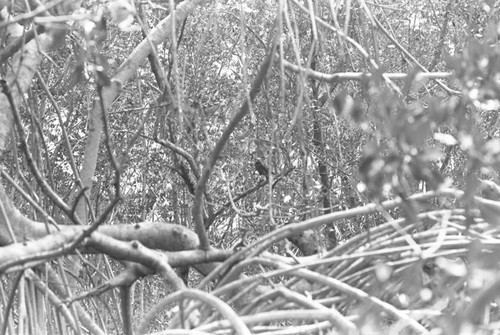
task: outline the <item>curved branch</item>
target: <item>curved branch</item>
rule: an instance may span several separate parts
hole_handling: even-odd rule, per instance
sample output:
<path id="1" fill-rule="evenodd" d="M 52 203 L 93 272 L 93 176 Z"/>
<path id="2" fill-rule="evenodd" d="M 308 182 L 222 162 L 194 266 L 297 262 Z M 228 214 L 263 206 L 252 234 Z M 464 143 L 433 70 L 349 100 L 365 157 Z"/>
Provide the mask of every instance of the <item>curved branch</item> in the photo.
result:
<path id="1" fill-rule="evenodd" d="M 392 209 L 400 205 L 402 200 L 398 198 L 385 201 L 379 204 L 371 203 L 364 206 L 337 212 L 327 214 L 312 218 L 301 222 L 288 224 L 270 233 L 236 253 L 223 263 L 218 265 L 216 269 L 202 280 L 198 286 L 200 288 L 204 287 L 227 268 L 231 265 L 240 260 L 247 257 L 258 255 L 270 246 L 283 239 L 306 230 L 316 228 L 323 225 L 331 225 L 340 220 L 353 217 L 357 215 L 364 215 L 377 212 L 381 208 L 387 209 Z M 464 192 L 453 189 L 443 189 L 441 190 L 418 194 L 408 197 L 409 200 L 418 201 L 422 201 L 434 198 L 440 196 L 449 196 L 459 198 L 463 196 Z M 344 244 L 334 250 L 341 249 Z"/>
<path id="2" fill-rule="evenodd" d="M 148 325 L 149 325 L 158 312 L 164 309 L 164 307 L 178 300 L 182 301 L 184 299 L 199 300 L 211 306 L 220 312 L 232 325 L 237 334 L 246 334 L 250 335 L 251 333 L 248 328 L 238 315 L 231 309 L 231 307 L 221 300 L 210 294 L 199 290 L 192 289 L 178 292 L 172 294 L 161 301 L 154 307 L 151 310 L 146 316 L 138 329 L 138 334 L 144 334 Z"/>
<path id="3" fill-rule="evenodd" d="M 94 248 L 100 252 L 110 255 L 115 258 L 128 261 L 137 262 L 152 269 L 168 282 L 176 290 L 187 288 L 181 278 L 177 276 L 177 275 L 170 265 L 167 256 L 145 247 L 137 241 L 132 241 L 128 243 L 114 239 L 104 234 L 94 232 L 92 236 L 85 244 L 92 248 Z"/>
<path id="4" fill-rule="evenodd" d="M 173 143 L 169 141 L 164 139 L 152 138 L 148 137 L 148 138 L 153 140 L 157 143 L 164 147 L 169 149 L 173 152 L 185 158 L 189 165 L 193 173 L 197 180 L 200 178 L 199 172 L 195 162 L 192 156 L 186 151 Z"/>

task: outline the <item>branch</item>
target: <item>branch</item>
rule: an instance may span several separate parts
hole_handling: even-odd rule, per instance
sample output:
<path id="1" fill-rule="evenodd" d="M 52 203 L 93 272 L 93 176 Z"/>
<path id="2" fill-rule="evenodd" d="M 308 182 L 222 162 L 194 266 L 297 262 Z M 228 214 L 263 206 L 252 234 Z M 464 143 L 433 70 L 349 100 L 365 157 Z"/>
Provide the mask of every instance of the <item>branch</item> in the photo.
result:
<path id="1" fill-rule="evenodd" d="M 391 34 L 380 22 L 371 12 L 368 8 L 364 0 L 361 0 L 362 7 L 364 8 L 367 14 L 376 24 L 383 32 L 392 43 L 408 58 L 421 70 L 427 73 L 429 72 L 424 66 L 419 63 L 417 59 L 406 50 Z M 444 89 L 448 94 L 459 95 L 461 94 L 461 92 L 453 90 L 441 82 L 436 79 L 436 83 Z"/>
<path id="2" fill-rule="evenodd" d="M 378 212 L 382 208 L 386 210 L 392 209 L 401 205 L 402 201 L 400 197 L 396 199 L 388 200 L 381 203 L 371 203 L 364 206 L 328 214 L 309 219 L 302 222 L 289 224 L 269 234 L 246 248 L 250 251 L 253 247 L 257 247 L 253 252 L 253 254 L 258 254 L 277 241 L 297 233 L 310 229 L 319 227 L 325 224 L 330 226 L 339 220 L 356 216 L 369 214 Z M 441 190 L 417 194 L 409 197 L 405 200 L 418 201 L 422 201 L 440 196 L 450 196 L 459 198 L 465 194 L 461 191 L 453 189 L 445 189 Z"/>
<path id="3" fill-rule="evenodd" d="M 125 242 L 117 240 L 113 238 L 97 232 L 94 232 L 91 237 L 84 244 L 116 259 L 136 262 L 146 266 L 152 269 L 173 286 L 175 290 L 180 290 L 186 287 L 183 281 L 177 275 L 170 265 L 168 258 L 166 255 L 145 247 L 137 241 Z"/>
<path id="4" fill-rule="evenodd" d="M 263 180 L 254 186 L 246 190 L 232 198 L 232 200 L 228 201 L 223 205 L 214 213 L 208 218 L 206 223 L 209 227 L 213 222 L 214 220 L 232 205 L 232 202 L 236 203 L 238 201 L 255 192 L 263 187 L 270 182 L 267 180 Z M 290 173 L 295 168 L 290 168 L 285 171 L 274 179 L 272 187 L 274 188 L 276 184 Z"/>
<path id="5" fill-rule="evenodd" d="M 193 174 L 196 177 L 197 181 L 200 177 L 196 163 L 191 155 L 186 151 L 180 147 L 169 141 L 164 139 L 155 138 L 151 138 L 147 137 L 147 138 L 151 139 L 162 146 L 169 149 L 174 153 L 178 154 L 181 156 L 185 158 L 189 165 Z"/>
<path id="6" fill-rule="evenodd" d="M 200 239 L 200 247 L 206 251 L 209 247 L 208 240 L 203 218 L 203 200 L 202 198 L 212 171 L 227 142 L 239 123 L 249 111 L 250 102 L 254 100 L 259 92 L 262 85 L 272 64 L 276 46 L 273 44 L 272 50 L 263 62 L 259 71 L 252 84 L 249 94 L 249 99 L 246 99 L 239 111 L 233 115 L 228 125 L 219 139 L 208 159 L 208 160 L 203 170 L 196 189 L 193 208 L 193 216 L 196 227 L 196 230 Z"/>
<path id="7" fill-rule="evenodd" d="M 212 249 L 208 251 L 196 250 L 190 250 L 175 252 L 163 252 L 167 256 L 170 267 L 193 266 L 203 275 L 209 274 L 214 267 L 213 262 L 222 262 L 229 258 L 235 252 L 231 250 Z M 70 303 L 90 297 L 96 297 L 109 290 L 125 286 L 129 286 L 139 279 L 155 273 L 152 269 L 139 263 L 124 261 L 125 269 L 115 276 L 111 278 L 106 282 L 101 284 L 97 287 L 91 289 L 74 296 L 70 299 L 66 299 L 65 303 Z M 279 260 L 288 264 L 286 257 L 280 257 L 276 256 Z"/>
<path id="8" fill-rule="evenodd" d="M 356 41 L 338 29 L 332 26 L 318 17 L 316 16 L 312 16 L 319 25 L 336 34 L 344 39 L 349 43 L 355 48 L 356 48 L 365 60 L 367 60 L 373 69 L 378 70 L 380 67 L 370 56 L 367 50 Z M 400 90 L 391 80 L 384 75 L 381 76 L 389 86 L 395 91 L 399 94 L 401 94 Z M 303 12 L 310 15 L 310 11 L 299 3 L 297 0 L 291 0 L 293 4 L 297 7 Z"/>
<path id="9" fill-rule="evenodd" d="M 443 21 L 442 27 L 440 32 L 438 45 L 435 49 L 432 59 L 427 68 L 431 71 L 435 68 L 439 60 L 444 49 L 445 43 L 445 38 L 447 34 L 451 14 L 451 10 L 454 3 L 454 0 L 449 0 L 446 6 Z"/>
<path id="10" fill-rule="evenodd" d="M 21 119 L 21 117 L 16 106 L 15 100 L 7 81 L 2 79 L 0 82 L 2 93 L 6 96 L 14 118 L 15 124 L 17 125 L 20 142 L 20 147 L 24 154 L 29 167 L 39 185 L 45 194 L 62 210 L 70 217 L 73 217 L 70 206 L 67 205 L 51 187 L 44 178 L 36 165 L 28 147 L 27 138 Z"/>
<path id="11" fill-rule="evenodd" d="M 55 293 L 55 292 L 48 287 L 47 281 L 41 278 L 32 270 L 27 270 L 24 274 L 31 282 L 35 286 L 37 290 L 41 292 L 46 299 L 48 300 L 49 304 L 57 308 L 60 312 L 64 319 L 69 325 L 75 333 L 78 333 L 78 329 L 79 325 L 75 321 L 75 319 L 71 313 L 67 305 L 65 305 L 61 299 Z"/>
<path id="12" fill-rule="evenodd" d="M 285 68 L 295 73 L 305 75 L 306 78 L 311 78 L 319 81 L 333 84 L 334 83 L 349 81 L 363 81 L 372 77 L 372 73 L 358 72 L 341 72 L 330 74 L 324 73 L 310 69 L 306 69 L 285 60 L 283 61 Z M 443 79 L 449 79 L 452 77 L 452 73 L 446 72 L 419 72 L 414 76 L 414 80 L 418 81 L 426 79 L 428 80 Z M 414 75 L 411 74 L 403 73 L 383 73 L 384 77 L 393 80 L 403 80 Z"/>
<path id="13" fill-rule="evenodd" d="M 199 245 L 198 237 L 194 232 L 183 226 L 163 223 L 145 222 L 134 225 L 127 224 L 99 226 L 97 230 L 80 245 L 76 245 L 87 232 L 88 226 L 75 225 L 71 226 L 59 226 L 59 232 L 53 227 L 48 227 L 43 223 L 30 220 L 21 216 L 25 220 L 21 225 L 11 208 L 7 206 L 6 210 L 16 234 L 17 239 L 25 242 L 11 244 L 0 249 L 0 273 L 15 267 L 26 268 L 73 252 L 75 248 L 80 248 L 84 252 L 97 252 L 91 249 L 95 234 L 100 234 L 112 239 L 125 242 L 138 241 L 149 248 L 170 251 L 196 250 Z M 213 256 L 202 252 L 194 255 L 182 254 L 175 258 L 176 262 L 181 262 L 189 256 L 193 256 L 193 262 L 213 257 L 217 260 L 224 257 L 220 254 Z M 115 255 L 109 253 L 113 257 L 118 258 L 119 254 Z"/>
<path id="14" fill-rule="evenodd" d="M 223 263 L 218 265 L 216 269 L 202 280 L 198 286 L 202 288 L 221 273 L 223 273 L 227 267 L 242 259 L 257 255 L 275 243 L 295 234 L 324 225 L 332 225 L 339 220 L 349 218 L 360 215 L 364 215 L 378 212 L 381 207 L 387 210 L 392 209 L 400 205 L 402 201 L 399 197 L 398 199 L 388 200 L 378 204 L 371 203 L 364 206 L 337 212 L 327 214 L 312 218 L 301 222 L 288 224 L 272 232 L 236 253 Z M 408 197 L 407 200 L 418 201 L 422 201 L 434 198 L 440 196 L 451 196 L 457 198 L 463 197 L 464 192 L 453 189 L 444 189 L 442 190 L 418 194 Z M 338 250 L 342 245 L 335 250 Z"/>
<path id="15" fill-rule="evenodd" d="M 8 68 L 10 69 L 5 77 L 7 84 L 11 91 L 12 98 L 17 105 L 22 98 L 24 93 L 31 86 L 32 80 L 42 60 L 42 55 L 40 51 L 45 51 L 49 50 L 53 42 L 51 38 L 44 34 L 37 39 L 25 44 L 22 51 L 17 52 L 12 61 L 12 65 Z M 7 96 L 0 94 L 0 156 L 2 155 L 9 139 L 14 125 L 14 121 L 12 113 L 10 109 L 10 104 L 7 99 Z"/>
<path id="16" fill-rule="evenodd" d="M 167 306 L 179 300 L 182 305 L 182 300 L 187 299 L 197 301 L 201 301 L 218 311 L 225 319 L 229 320 L 234 328 L 235 334 L 246 335 L 246 334 L 250 335 L 251 333 L 245 324 L 232 308 L 220 299 L 208 293 L 198 290 L 193 289 L 182 291 L 172 294 L 165 298 L 155 305 L 145 317 L 144 320 L 138 328 L 137 334 L 146 334 L 146 328 L 154 319 L 158 313 L 164 310 L 166 306 Z"/>
<path id="17" fill-rule="evenodd" d="M 120 301 L 121 315 L 123 322 L 123 335 L 133 335 L 133 305 L 132 307 L 133 301 L 131 295 L 131 290 L 132 290 L 131 286 L 121 286 L 119 290 L 120 294 Z"/>
<path id="18" fill-rule="evenodd" d="M 111 85 L 103 88 L 102 93 L 102 102 L 95 101 L 90 115 L 97 115 L 97 120 L 100 120 L 102 113 L 106 113 L 112 103 L 120 93 L 125 83 L 136 75 L 138 68 L 153 51 L 153 47 L 158 44 L 163 42 L 172 36 L 172 22 L 174 19 L 172 12 L 156 26 L 150 33 L 132 52 L 120 66 L 111 81 Z M 102 122 L 96 122 L 93 129 L 95 133 L 93 142 L 85 144 L 84 162 L 81 164 L 88 169 L 84 175 L 82 170 L 81 177 L 84 186 L 92 190 L 92 179 L 94 175 L 97 162 L 99 141 L 103 131 L 103 126 Z M 175 21 L 180 22 L 198 6 L 209 2 L 209 0 L 185 0 L 176 7 L 175 14 Z"/>
<path id="19" fill-rule="evenodd" d="M 2 65 L 12 56 L 18 51 L 27 43 L 31 41 L 36 36 L 45 32 L 45 26 L 36 26 L 36 28 L 33 28 L 24 34 L 24 35 L 17 38 L 8 44 L 0 53 L 0 65 Z"/>
<path id="20" fill-rule="evenodd" d="M 78 317 L 78 321 L 92 334 L 101 335 L 105 334 L 97 325 L 83 307 L 76 301 L 72 306 L 76 311 Z M 69 297 L 65 286 L 61 280 L 59 276 L 50 266 L 46 266 L 41 270 L 47 274 L 47 282 L 52 290 L 60 297 L 63 298 Z"/>

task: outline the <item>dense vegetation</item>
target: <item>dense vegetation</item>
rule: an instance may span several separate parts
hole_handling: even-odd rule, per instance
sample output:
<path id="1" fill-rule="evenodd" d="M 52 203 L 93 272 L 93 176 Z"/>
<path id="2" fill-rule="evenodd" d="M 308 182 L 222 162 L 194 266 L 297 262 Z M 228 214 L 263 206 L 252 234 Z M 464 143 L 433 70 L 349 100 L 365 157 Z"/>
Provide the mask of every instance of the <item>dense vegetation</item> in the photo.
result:
<path id="1" fill-rule="evenodd" d="M 0 165 L 0 334 L 146 334 L 218 334 L 431 333 L 435 334 L 494 333 L 500 325 L 499 294 L 500 161 L 500 81 L 499 16 L 496 1 L 370 1 L 234 1 L 230 0 L 138 1 L 27 1 L 0 1 Z"/>

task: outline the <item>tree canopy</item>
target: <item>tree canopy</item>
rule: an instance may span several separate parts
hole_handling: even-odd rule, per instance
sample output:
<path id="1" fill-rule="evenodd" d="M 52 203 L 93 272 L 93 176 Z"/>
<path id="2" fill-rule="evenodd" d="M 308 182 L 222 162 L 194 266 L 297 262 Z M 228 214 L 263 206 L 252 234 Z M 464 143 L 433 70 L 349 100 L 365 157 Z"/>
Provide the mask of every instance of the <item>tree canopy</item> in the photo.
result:
<path id="1" fill-rule="evenodd" d="M 237 334 L 494 333 L 500 321 L 499 294 L 500 143 L 499 136 L 500 81 L 499 16 L 497 0 L 402 1 L 196 0 L 143 1 L 57 0 L 0 1 L 0 297 L 0 334 Z"/>

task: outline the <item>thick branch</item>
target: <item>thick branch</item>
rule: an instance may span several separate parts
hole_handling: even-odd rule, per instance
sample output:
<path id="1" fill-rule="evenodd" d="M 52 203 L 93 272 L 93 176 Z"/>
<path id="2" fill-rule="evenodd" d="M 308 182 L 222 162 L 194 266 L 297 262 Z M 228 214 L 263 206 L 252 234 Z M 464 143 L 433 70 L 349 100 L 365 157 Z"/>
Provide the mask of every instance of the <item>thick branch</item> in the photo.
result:
<path id="1" fill-rule="evenodd" d="M 73 252 L 72 248 L 76 247 L 85 252 L 103 252 L 115 258 L 133 261 L 140 261 L 125 251 L 130 249 L 130 245 L 122 243 L 136 241 L 151 249 L 165 250 L 172 252 L 197 249 L 199 244 L 198 237 L 194 232 L 183 226 L 163 223 L 145 222 L 134 225 L 116 225 L 100 226 L 97 231 L 84 241 L 83 246 L 73 246 L 89 227 L 79 225 L 73 226 L 61 226 L 59 233 L 54 226 L 50 228 L 50 235 L 47 231 L 45 224 L 26 219 L 22 227 L 30 227 L 32 230 L 24 230 L 24 235 L 15 237 L 19 240 L 29 241 L 7 245 L 0 249 L 0 272 L 14 266 L 28 267 L 39 262 L 43 262 L 56 257 Z M 209 254 L 201 251 L 193 253 L 169 254 L 172 258 L 173 266 L 180 266 L 185 261 L 193 264 L 211 259 L 218 260 L 223 259 L 228 255 L 223 252 L 213 252 Z M 104 249 L 101 242 L 105 237 L 107 241 L 117 241 L 107 245 L 109 249 Z M 12 226 L 17 227 L 17 221 Z M 98 239 L 99 235 L 104 237 Z"/>

